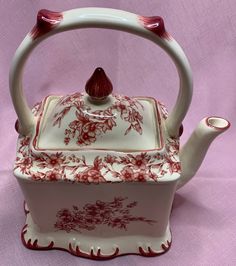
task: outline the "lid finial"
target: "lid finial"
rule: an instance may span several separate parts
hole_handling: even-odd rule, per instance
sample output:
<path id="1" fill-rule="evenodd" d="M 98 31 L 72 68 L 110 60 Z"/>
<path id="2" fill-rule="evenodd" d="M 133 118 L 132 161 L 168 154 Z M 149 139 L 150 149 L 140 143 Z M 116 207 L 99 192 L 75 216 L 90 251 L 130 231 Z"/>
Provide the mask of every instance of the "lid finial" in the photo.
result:
<path id="1" fill-rule="evenodd" d="M 92 100 L 98 101 L 102 101 L 106 99 L 112 92 L 113 88 L 112 84 L 110 80 L 105 73 L 105 72 L 101 67 L 97 67 L 94 72 L 87 82 L 85 86 L 85 90 Z"/>

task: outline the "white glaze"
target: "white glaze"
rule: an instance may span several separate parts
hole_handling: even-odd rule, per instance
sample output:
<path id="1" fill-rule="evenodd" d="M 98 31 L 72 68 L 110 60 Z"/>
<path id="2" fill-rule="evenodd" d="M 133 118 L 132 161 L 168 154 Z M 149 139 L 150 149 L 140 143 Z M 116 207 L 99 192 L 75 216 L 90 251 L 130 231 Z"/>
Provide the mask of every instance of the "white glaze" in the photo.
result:
<path id="1" fill-rule="evenodd" d="M 158 255 L 167 251 L 171 243 L 171 235 L 169 225 L 169 218 L 174 195 L 177 187 L 181 187 L 188 182 L 198 169 L 212 140 L 230 126 L 229 122 L 223 118 L 213 117 L 203 119 L 179 154 L 179 129 L 188 109 L 192 95 L 192 75 L 188 61 L 182 49 L 170 35 L 166 38 L 159 36 L 142 25 L 137 15 L 119 10 L 100 8 L 83 8 L 62 12 L 63 18 L 58 25 L 42 36 L 33 39 L 31 32 L 27 35 L 17 50 L 12 63 L 10 74 L 10 89 L 13 102 L 20 124 L 18 130 L 20 134 L 17 146 L 17 156 L 14 167 L 14 173 L 24 194 L 28 206 L 25 206 L 27 215 L 26 224 L 22 231 L 22 241 L 26 247 L 34 249 L 46 249 L 59 248 L 70 252 L 75 255 L 96 259 L 108 259 L 119 255 L 132 253 L 147 256 Z M 67 96 L 53 96 L 47 97 L 31 111 L 23 95 L 22 84 L 23 68 L 32 50 L 44 39 L 57 33 L 78 28 L 89 28 L 91 27 L 121 30 L 138 35 L 154 42 L 166 51 L 174 62 L 178 70 L 180 81 L 180 90 L 176 104 L 169 116 L 163 104 L 147 97 L 139 98 L 130 98 L 118 95 L 110 95 L 107 102 L 102 102 L 97 106 L 79 93 Z M 100 122 L 107 116 L 113 117 L 112 121 Z M 119 110 L 119 104 L 126 102 L 125 109 Z M 88 125 L 93 128 L 88 130 Z M 82 128 L 79 132 L 76 128 Z"/>

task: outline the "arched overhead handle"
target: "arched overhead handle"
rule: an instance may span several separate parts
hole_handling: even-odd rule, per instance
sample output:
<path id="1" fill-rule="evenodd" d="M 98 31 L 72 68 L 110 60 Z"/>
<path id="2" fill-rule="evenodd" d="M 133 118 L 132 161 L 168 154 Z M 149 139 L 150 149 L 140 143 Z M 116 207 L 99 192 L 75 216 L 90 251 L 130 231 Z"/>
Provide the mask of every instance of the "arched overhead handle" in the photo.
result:
<path id="1" fill-rule="evenodd" d="M 35 124 L 34 117 L 27 103 L 23 93 L 22 82 L 23 69 L 28 57 L 34 48 L 42 41 L 50 36 L 60 32 L 74 29 L 87 28 L 104 28 L 118 30 L 128 32 L 143 37 L 155 43 L 167 52 L 174 62 L 178 71 L 180 82 L 180 87 L 178 97 L 175 106 L 171 111 L 166 121 L 166 124 L 169 135 L 173 137 L 178 136 L 179 129 L 190 104 L 192 96 L 192 75 L 189 63 L 182 49 L 176 41 L 166 32 L 163 19 L 160 17 L 145 17 L 120 10 L 104 8 L 81 8 L 67 11 L 61 13 L 57 12 L 53 12 L 46 10 L 39 10 L 37 18 L 37 22 L 31 32 L 27 35 L 18 48 L 15 54 L 11 65 L 10 76 L 10 89 L 13 102 L 19 121 L 19 132 L 23 135 L 30 135 L 34 129 Z"/>

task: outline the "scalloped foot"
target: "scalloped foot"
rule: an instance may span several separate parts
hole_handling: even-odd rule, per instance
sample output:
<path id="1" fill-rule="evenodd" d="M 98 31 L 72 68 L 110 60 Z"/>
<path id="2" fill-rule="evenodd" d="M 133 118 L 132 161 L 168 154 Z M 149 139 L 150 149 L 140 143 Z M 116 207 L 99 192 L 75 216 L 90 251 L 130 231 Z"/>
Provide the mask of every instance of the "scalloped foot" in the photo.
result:
<path id="1" fill-rule="evenodd" d="M 147 249 L 149 251 L 143 251 L 145 250 L 141 247 L 139 247 L 139 251 L 140 255 L 147 257 L 152 257 L 160 255 L 168 251 L 171 245 L 171 242 L 167 240 L 167 242 L 168 243 L 164 244 L 165 243 L 161 244 L 161 246 L 163 250 L 164 251 L 154 251 L 149 245 Z"/>
<path id="2" fill-rule="evenodd" d="M 26 216 L 26 223 L 21 232 L 21 238 L 25 247 L 35 250 L 46 250 L 57 249 L 66 251 L 76 256 L 97 260 L 106 260 L 114 258 L 121 255 L 135 254 L 147 257 L 151 257 L 161 255 L 168 251 L 171 245 L 171 235 L 168 227 L 164 237 L 160 238 L 142 237 L 142 239 L 137 236 L 120 237 L 108 239 L 98 239 L 97 242 L 93 239 L 92 244 L 84 235 L 75 233 L 71 234 L 60 232 L 54 232 L 46 234 L 39 232 L 31 217 L 31 216 L 26 204 L 24 204 L 24 208 Z"/>

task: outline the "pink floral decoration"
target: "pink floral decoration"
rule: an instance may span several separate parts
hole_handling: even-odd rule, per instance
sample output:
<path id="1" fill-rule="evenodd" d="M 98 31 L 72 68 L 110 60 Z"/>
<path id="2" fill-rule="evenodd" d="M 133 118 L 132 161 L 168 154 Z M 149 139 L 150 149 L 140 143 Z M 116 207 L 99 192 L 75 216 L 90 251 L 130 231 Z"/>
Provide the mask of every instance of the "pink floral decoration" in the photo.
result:
<path id="1" fill-rule="evenodd" d="M 61 180 L 76 182 L 87 183 L 85 184 L 108 182 L 112 180 L 118 182 L 141 182 L 152 181 L 156 182 L 166 174 L 180 173 L 181 169 L 178 156 L 179 152 L 179 140 L 176 138 L 168 138 L 165 143 L 166 153 L 160 153 L 159 151 L 127 153 L 116 153 L 108 152 L 94 158 L 85 158 L 85 156 L 52 151 L 36 153 L 31 149 L 31 137 L 19 136 L 17 156 L 14 168 L 31 180 L 40 181 L 50 181 L 55 182 Z M 35 116 L 41 116 L 42 104 L 37 104 L 33 110 Z M 68 96 L 69 98 L 64 98 L 63 103 L 74 101 L 79 97 Z M 167 115 L 164 105 L 160 104 L 163 117 L 165 119 Z M 120 113 L 125 116 L 126 111 L 119 105 L 122 111 Z M 89 124 L 89 126 L 96 128 L 95 124 Z M 75 102 L 80 106 L 82 102 Z M 61 123 L 58 117 L 57 123 Z M 84 131 L 86 132 L 86 127 Z"/>
<path id="2" fill-rule="evenodd" d="M 72 231 L 90 230 L 89 231 L 96 229 L 97 225 L 105 225 L 109 227 L 120 229 L 127 230 L 127 225 L 134 222 L 144 222 L 150 225 L 157 222 L 157 221 L 131 215 L 131 209 L 139 204 L 135 201 L 125 205 L 123 202 L 129 198 L 115 197 L 113 201 L 109 202 L 106 202 L 98 200 L 93 204 L 85 204 L 81 209 L 77 206 L 73 206 L 71 210 L 66 208 L 58 211 L 56 216 L 57 220 L 54 226 L 56 230 L 60 230 L 65 231 L 69 233 Z"/>
<path id="3" fill-rule="evenodd" d="M 65 135 L 64 142 L 67 146 L 72 139 L 77 138 L 77 145 L 82 146 L 86 146 L 90 145 L 96 141 L 99 135 L 106 134 L 107 131 L 111 131 L 113 128 L 117 126 L 116 121 L 116 114 L 118 113 L 121 119 L 128 123 L 128 127 L 123 135 L 127 135 L 131 130 L 135 130 L 137 132 L 141 135 L 142 131 L 143 116 L 137 111 L 139 107 L 144 108 L 137 100 L 130 98 L 126 96 L 122 97 L 123 96 L 114 95 L 115 101 L 113 105 L 104 110 L 100 110 L 92 111 L 90 106 L 86 105 L 83 99 L 83 94 L 79 93 L 74 94 L 69 96 L 64 97 L 59 101 L 58 106 L 65 106 L 62 110 L 54 115 L 54 119 L 53 126 L 57 125 L 60 129 L 61 123 L 64 118 L 68 113 L 73 106 L 77 109 L 75 110 L 76 120 L 69 121 L 67 129 L 65 129 Z"/>

